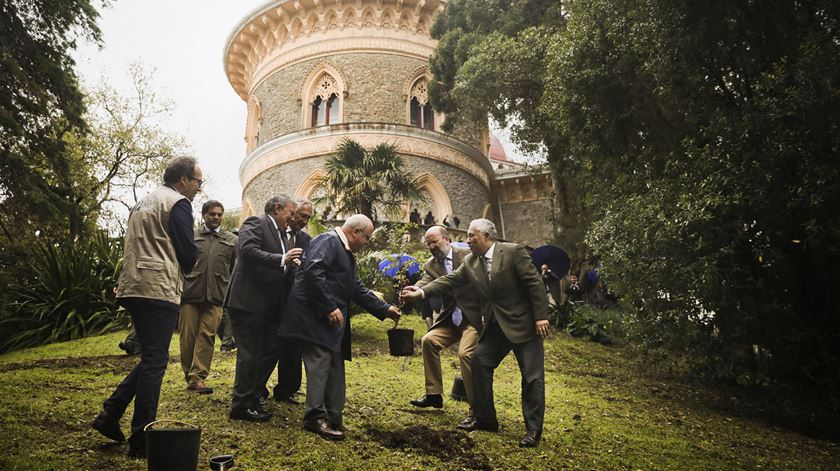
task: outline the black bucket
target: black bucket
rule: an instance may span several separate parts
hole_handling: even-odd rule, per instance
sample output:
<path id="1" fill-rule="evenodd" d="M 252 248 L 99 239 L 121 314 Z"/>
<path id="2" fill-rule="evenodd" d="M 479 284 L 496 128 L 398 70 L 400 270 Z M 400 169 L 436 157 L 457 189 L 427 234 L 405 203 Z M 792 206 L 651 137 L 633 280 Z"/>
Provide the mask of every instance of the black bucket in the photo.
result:
<path id="1" fill-rule="evenodd" d="M 451 391 L 450 397 L 454 400 L 459 401 L 466 401 L 467 399 L 465 385 L 462 377 L 455 377 Z"/>
<path id="2" fill-rule="evenodd" d="M 413 337 L 414 331 L 411 329 L 402 329 L 394 328 L 387 331 L 389 343 L 390 356 L 411 356 L 414 352 L 414 344 Z"/>
<path id="3" fill-rule="evenodd" d="M 171 420 L 159 420 L 149 424 L 144 428 L 146 441 L 148 471 L 195 471 L 198 465 L 201 431 L 200 427 L 182 422 Z M 159 428 L 153 428 L 160 424 L 172 424 Z"/>

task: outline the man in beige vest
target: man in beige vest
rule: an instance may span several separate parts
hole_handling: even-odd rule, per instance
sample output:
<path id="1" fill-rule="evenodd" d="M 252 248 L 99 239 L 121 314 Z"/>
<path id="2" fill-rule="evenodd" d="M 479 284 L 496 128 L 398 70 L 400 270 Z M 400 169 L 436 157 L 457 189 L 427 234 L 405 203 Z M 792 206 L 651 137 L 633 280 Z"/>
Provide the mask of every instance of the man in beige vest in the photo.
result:
<path id="1" fill-rule="evenodd" d="M 185 284 L 182 296 L 179 324 L 181 364 L 187 383 L 187 391 L 203 394 L 213 393 L 213 389 L 205 384 L 213 357 L 213 350 L 216 334 L 222 314 L 222 307 L 235 259 L 237 236 L 220 226 L 224 210 L 223 204 L 215 200 L 209 200 L 202 207 L 203 224 L 194 230 L 194 238 L 199 254 L 195 267 L 185 278 Z"/>
<path id="2" fill-rule="evenodd" d="M 434 323 L 421 341 L 424 364 L 425 384 L 426 393 L 422 398 L 410 401 L 412 405 L 423 408 L 428 407 L 442 408 L 443 404 L 443 387 L 440 354 L 441 350 L 459 342 L 458 354 L 462 376 L 471 413 L 461 424 L 465 425 L 472 422 L 473 385 L 471 371 L 471 357 L 477 345 L 482 325 L 480 302 L 474 289 L 468 287 L 456 290 L 453 295 L 436 296 L 430 300 L 434 310 Z M 448 232 L 443 226 L 434 226 L 425 233 L 425 242 L 432 256 L 424 265 L 424 274 L 416 286 L 421 287 L 440 277 L 448 274 L 460 267 L 466 255 L 470 253 L 469 249 L 453 246 Z"/>
<path id="3" fill-rule="evenodd" d="M 169 345 L 178 317 L 182 286 L 182 275 L 191 272 L 197 257 L 197 250 L 193 238 L 192 207 L 191 202 L 203 183 L 203 174 L 195 159 L 190 157 L 178 157 L 169 162 L 164 173 L 164 184 L 140 200 L 130 212 L 126 232 L 123 264 L 117 284 L 117 300 L 130 314 L 142 348 L 140 361 L 103 404 L 103 410 L 94 420 L 92 427 L 106 437 L 118 441 L 125 441 L 119 422 L 131 400 L 135 400 L 129 442 L 129 457 L 145 457 L 145 438 L 144 427 L 155 420 L 162 381 L 169 358 Z"/>

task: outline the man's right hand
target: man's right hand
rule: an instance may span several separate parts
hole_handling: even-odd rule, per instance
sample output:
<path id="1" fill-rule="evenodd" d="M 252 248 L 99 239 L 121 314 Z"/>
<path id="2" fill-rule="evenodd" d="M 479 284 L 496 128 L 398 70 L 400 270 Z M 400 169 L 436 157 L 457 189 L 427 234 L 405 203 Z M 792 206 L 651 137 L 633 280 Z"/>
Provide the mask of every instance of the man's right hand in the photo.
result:
<path id="1" fill-rule="evenodd" d="M 402 302 L 419 300 L 423 298 L 423 291 L 419 287 L 412 285 L 404 287 L 400 294 L 400 299 Z"/>
<path id="2" fill-rule="evenodd" d="M 343 327 L 344 318 L 340 310 L 341 309 L 336 308 L 336 309 L 329 313 L 327 316 L 328 321 L 330 325 L 336 325 L 340 327 Z"/>
<path id="3" fill-rule="evenodd" d="M 287 266 L 291 263 L 294 263 L 299 266 L 300 264 L 300 258 L 304 250 L 300 248 L 292 248 L 284 254 L 284 265 Z"/>

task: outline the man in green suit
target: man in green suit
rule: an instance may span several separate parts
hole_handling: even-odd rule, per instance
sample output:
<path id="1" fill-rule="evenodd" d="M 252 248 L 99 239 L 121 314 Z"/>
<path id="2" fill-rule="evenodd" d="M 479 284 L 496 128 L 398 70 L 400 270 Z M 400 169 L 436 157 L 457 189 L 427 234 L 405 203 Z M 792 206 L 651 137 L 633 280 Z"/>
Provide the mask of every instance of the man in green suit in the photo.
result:
<path id="1" fill-rule="evenodd" d="M 522 378 L 522 408 L 527 431 L 518 445 L 525 447 L 534 447 L 540 442 L 545 408 L 544 360 L 543 340 L 549 333 L 547 296 L 542 281 L 524 248 L 517 244 L 497 242 L 495 225 L 487 219 L 476 219 L 470 223 L 467 236 L 471 252 L 457 270 L 422 287 L 408 286 L 401 294 L 404 300 L 415 300 L 434 295 L 449 294 L 460 287 L 469 285 L 475 290 L 482 303 L 483 328 L 477 348 L 472 358 L 472 371 L 475 421 L 463 428 L 467 430 L 485 430 L 495 432 L 499 429 L 493 399 L 493 374 L 495 369 L 512 349 L 516 357 Z"/>

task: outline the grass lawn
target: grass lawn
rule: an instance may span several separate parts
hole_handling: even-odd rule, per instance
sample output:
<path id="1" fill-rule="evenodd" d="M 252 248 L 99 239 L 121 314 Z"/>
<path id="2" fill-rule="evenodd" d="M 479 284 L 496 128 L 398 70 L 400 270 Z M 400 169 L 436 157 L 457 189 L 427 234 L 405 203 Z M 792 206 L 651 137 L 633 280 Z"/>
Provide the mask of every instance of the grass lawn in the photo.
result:
<path id="1" fill-rule="evenodd" d="M 454 426 L 467 415 L 467 404 L 446 399 L 443 410 L 414 410 L 407 401 L 423 394 L 423 371 L 419 348 L 419 334 L 425 330 L 418 316 L 409 316 L 400 324 L 415 328 L 416 354 L 408 359 L 389 357 L 385 331 L 392 324 L 364 315 L 354 318 L 354 360 L 347 365 L 346 441 L 331 443 L 301 429 L 302 405 L 272 403 L 273 419 L 261 424 L 233 421 L 227 418 L 234 373 L 235 354 L 216 354 L 208 384 L 216 389 L 213 395 L 186 393 L 179 362 L 177 334 L 171 345 L 172 356 L 163 385 L 158 417 L 198 424 L 203 428 L 199 467 L 206 470 L 209 456 L 234 453 L 238 470 L 289 469 L 569 469 L 840 469 L 840 443 L 782 427 L 737 411 L 737 399 L 717 390 L 648 375 L 624 351 L 555 333 L 546 344 L 546 414 L 543 441 L 537 449 L 521 449 L 516 446 L 524 431 L 520 407 L 520 377 L 512 353 L 496 371 L 495 395 L 501 429 L 499 433 L 457 431 Z M 0 355 L 0 469 L 145 469 L 145 462 L 125 457 L 126 445 L 110 442 L 89 427 L 103 401 L 139 358 L 123 356 L 117 346 L 125 332 Z M 450 351 L 443 355 L 444 383 L 451 385 L 458 361 Z M 127 433 L 131 408 L 121 422 Z"/>

